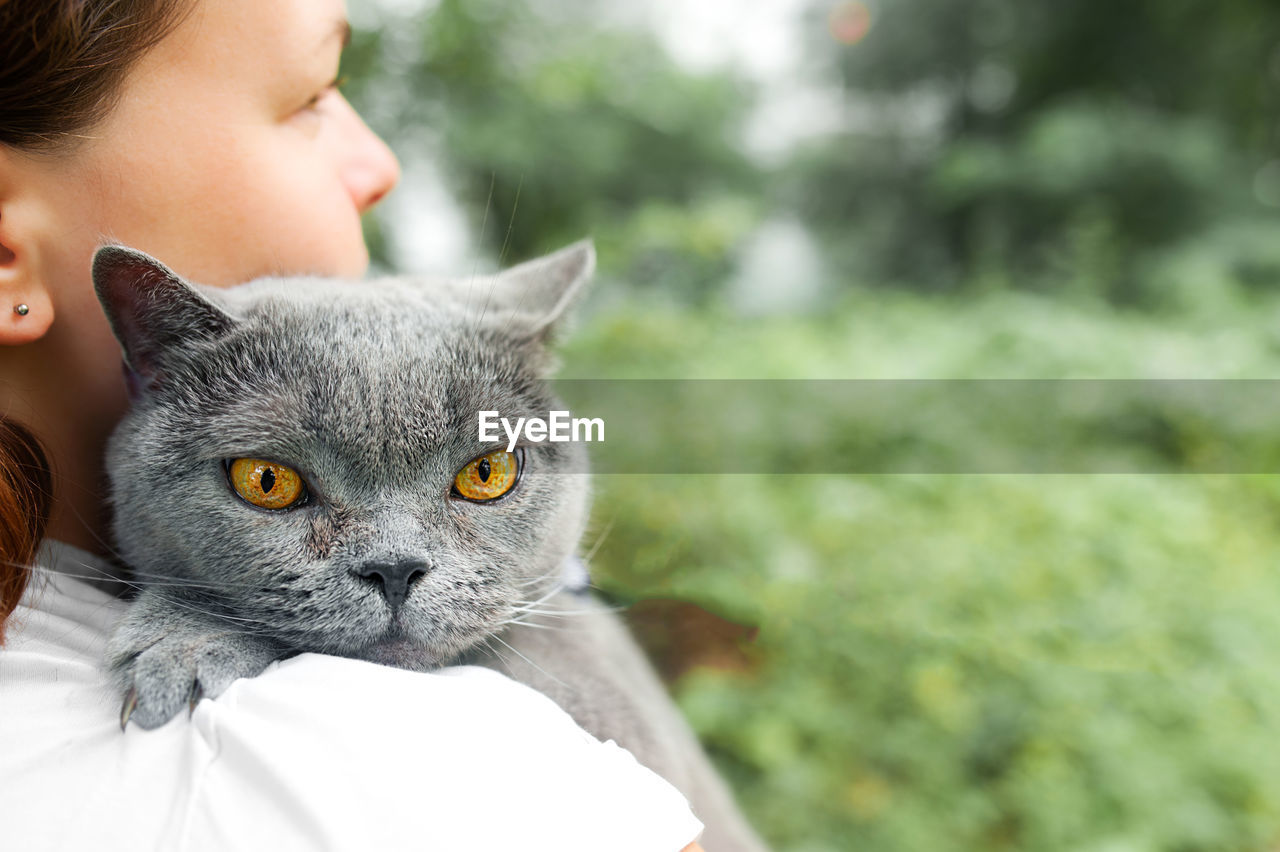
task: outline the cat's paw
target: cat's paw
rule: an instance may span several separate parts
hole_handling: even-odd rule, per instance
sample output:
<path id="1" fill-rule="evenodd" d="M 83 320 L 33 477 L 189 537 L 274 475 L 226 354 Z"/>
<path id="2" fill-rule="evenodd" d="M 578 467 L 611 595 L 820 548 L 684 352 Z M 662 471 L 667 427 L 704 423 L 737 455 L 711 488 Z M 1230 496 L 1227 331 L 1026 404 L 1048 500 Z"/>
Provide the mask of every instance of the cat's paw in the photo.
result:
<path id="1" fill-rule="evenodd" d="M 223 631 L 197 632 L 177 631 L 155 641 L 153 636 L 138 635 L 135 643 L 126 636 L 117 636 L 113 642 L 110 657 L 111 670 L 124 695 L 120 718 L 122 731 L 131 720 L 144 729 L 152 729 L 163 725 L 183 710 L 192 711 L 202 697 L 216 698 L 237 678 L 257 676 L 270 662 L 283 656 L 281 649 L 269 640 L 243 633 Z"/>

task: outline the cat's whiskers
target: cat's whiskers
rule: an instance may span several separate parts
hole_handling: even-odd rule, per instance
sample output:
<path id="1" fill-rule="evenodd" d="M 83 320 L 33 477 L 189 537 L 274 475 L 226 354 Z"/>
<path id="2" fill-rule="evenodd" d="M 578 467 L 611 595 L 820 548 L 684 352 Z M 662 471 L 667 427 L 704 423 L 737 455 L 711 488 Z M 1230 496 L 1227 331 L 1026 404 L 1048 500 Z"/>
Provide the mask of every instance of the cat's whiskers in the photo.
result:
<path id="1" fill-rule="evenodd" d="M 53 574 L 83 581 L 96 582 L 105 579 L 138 591 L 146 589 L 174 606 L 225 622 L 231 622 L 262 627 L 268 624 L 259 619 L 231 615 L 217 610 L 200 607 L 190 600 L 166 593 L 171 589 L 225 589 L 227 584 L 202 583 L 174 578 L 148 579 L 145 584 L 123 579 L 112 573 L 80 560 L 75 560 L 71 563 L 89 573 L 78 573 L 63 567 L 65 560 L 59 560 L 59 567 L 50 570 Z M 11 566 L 25 568 L 30 566 L 7 560 L 0 561 Z M 260 631 L 240 630 L 230 631 L 249 635 Z"/>
<path id="2" fill-rule="evenodd" d="M 94 565 L 75 560 L 73 564 L 92 573 L 77 573 L 61 567 L 64 563 L 60 559 L 56 567 L 51 567 L 47 569 L 50 574 L 68 577 L 79 580 L 98 582 L 105 580 L 137 590 L 142 589 L 141 585 L 109 571 L 104 570 Z M 0 564 L 25 571 L 29 571 L 36 566 L 26 563 L 9 560 L 0 560 Z"/>
<path id="3" fill-rule="evenodd" d="M 511 618 L 500 622 L 495 626 L 500 627 L 515 625 L 538 629 L 555 630 L 563 629 L 562 625 L 556 625 L 540 624 L 528 621 L 518 618 Z"/>
<path id="4" fill-rule="evenodd" d="M 493 640 L 493 635 L 491 634 L 484 639 L 479 645 L 497 658 L 509 672 L 512 669 L 508 658 L 495 648 L 491 644 Z"/>
<path id="5" fill-rule="evenodd" d="M 602 607 L 598 609 L 567 610 L 563 609 L 550 610 L 546 609 L 524 608 L 517 611 L 519 615 L 535 615 L 549 617 L 559 617 L 572 618 L 589 616 L 603 612 L 611 612 L 615 613 L 623 611 L 623 607 Z"/>
<path id="6" fill-rule="evenodd" d="M 55 566 L 48 569 L 53 573 L 75 579 L 93 582 L 108 581 L 137 590 L 158 586 L 168 586 L 176 588 L 208 589 L 221 591 L 230 588 L 249 588 L 255 585 L 251 583 L 239 583 L 230 580 L 222 582 L 204 582 L 166 575 L 152 574 L 130 570 L 128 578 L 79 560 L 69 563 L 90 573 L 79 573 L 65 568 L 70 560 L 60 559 Z M 14 562 L 7 562 L 12 567 L 29 568 L 30 566 Z"/>
<path id="7" fill-rule="evenodd" d="M 551 579 L 553 574 L 558 572 L 550 571 L 543 574 L 518 582 L 509 584 L 513 587 L 521 589 L 546 583 Z"/>
<path id="8" fill-rule="evenodd" d="M 57 573 L 77 579 L 89 581 L 105 580 L 123 585 L 134 590 L 141 591 L 144 586 L 138 580 L 145 581 L 146 585 L 168 585 L 195 588 L 223 589 L 236 585 L 233 581 L 214 583 L 201 583 L 197 581 L 176 578 L 171 575 L 157 574 L 141 571 L 129 565 L 124 556 L 104 537 L 96 532 L 93 524 L 84 523 L 84 517 L 75 509 L 73 500 L 68 505 L 84 529 L 88 531 L 104 555 L 117 561 L 122 567 L 119 573 L 101 568 L 78 559 L 73 562 L 78 567 L 95 573 L 91 575 L 79 575 L 54 567 Z M 31 569 L 29 564 L 0 560 L 12 568 Z"/>
<path id="9" fill-rule="evenodd" d="M 548 601 L 558 593 L 563 590 L 563 586 L 557 584 L 541 597 L 535 600 L 518 600 L 513 603 L 513 609 L 518 611 L 533 607 L 536 607 Z"/>
<path id="10" fill-rule="evenodd" d="M 589 563 L 595 555 L 613 529 L 615 524 L 615 519 L 612 516 L 598 536 L 595 542 L 585 555 L 580 559 L 584 563 Z"/>
<path id="11" fill-rule="evenodd" d="M 485 237 L 489 212 L 491 208 L 496 181 L 496 172 L 491 172 L 491 181 L 483 213 L 477 244 L 482 245 Z M 471 298 L 475 283 L 478 279 L 480 258 L 478 254 L 473 264 L 472 272 L 468 284 L 466 309 L 468 314 L 475 316 L 471 308 Z M 478 329 L 478 323 L 473 327 Z"/>
<path id="12" fill-rule="evenodd" d="M 530 587 L 551 584 L 547 596 L 553 595 L 564 588 L 562 580 L 562 568 L 558 563 L 544 572 L 521 581 L 509 583 L 512 588 L 522 591 Z"/>
<path id="13" fill-rule="evenodd" d="M 234 616 L 217 610 L 204 608 L 196 605 L 190 601 L 175 597 L 149 587 L 148 588 L 155 596 L 177 607 L 220 621 L 238 623 L 256 626 L 260 628 L 270 626 L 267 622 L 252 617 Z M 251 635 L 261 634 L 261 630 L 244 630 L 242 631 L 231 631 Z"/>
<path id="14" fill-rule="evenodd" d="M 99 583 L 105 580 L 140 592 L 143 588 L 142 584 L 119 578 L 115 575 L 90 566 L 83 566 L 90 569 L 96 573 L 80 573 L 61 567 L 48 571 L 53 575 L 94 583 Z"/>
<path id="15" fill-rule="evenodd" d="M 543 596 L 530 600 L 517 599 L 511 603 L 511 611 L 516 618 L 527 616 L 564 617 L 586 616 L 603 612 L 621 612 L 623 607 L 616 606 L 602 606 L 592 609 L 568 609 L 552 605 L 544 606 L 549 601 L 566 588 L 562 584 L 557 582 Z"/>
<path id="16" fill-rule="evenodd" d="M 510 243 L 517 209 L 523 184 L 523 174 L 521 174 L 514 200 L 508 227 L 498 259 L 499 267 L 503 266 Z M 481 327 L 486 313 L 494 292 L 498 285 L 495 278 L 490 287 L 480 314 L 475 324 L 477 329 Z M 526 290 L 522 292 L 516 306 L 517 313 L 522 303 Z M 510 315 L 503 328 L 504 335 L 511 320 Z"/>
<path id="17" fill-rule="evenodd" d="M 491 638 L 505 646 L 531 666 L 536 669 L 544 675 L 563 686 L 569 689 L 569 685 L 559 678 L 553 675 L 535 663 L 513 646 L 508 643 L 495 633 Z"/>
<path id="18" fill-rule="evenodd" d="M 619 606 L 607 606 L 602 604 L 595 608 L 587 609 L 569 609 L 561 607 L 542 607 L 551 596 L 551 594 L 540 599 L 532 601 L 515 601 L 511 607 L 512 612 L 518 615 L 540 615 L 554 617 L 564 617 L 587 616 L 603 612 L 616 613 L 622 611 L 626 608 Z"/>

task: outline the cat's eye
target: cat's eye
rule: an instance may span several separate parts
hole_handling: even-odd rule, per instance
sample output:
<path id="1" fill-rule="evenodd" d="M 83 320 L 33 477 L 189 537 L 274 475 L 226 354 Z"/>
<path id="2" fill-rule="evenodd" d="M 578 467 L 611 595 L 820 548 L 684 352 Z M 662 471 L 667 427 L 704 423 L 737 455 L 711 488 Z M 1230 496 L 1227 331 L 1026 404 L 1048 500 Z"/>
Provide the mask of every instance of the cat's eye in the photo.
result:
<path id="1" fill-rule="evenodd" d="M 499 450 L 473 460 L 461 469 L 455 477 L 453 491 L 455 495 L 472 502 L 487 502 L 503 496 L 513 488 L 519 477 L 521 461 L 517 453 Z"/>
<path id="2" fill-rule="evenodd" d="M 230 461 L 227 468 L 229 482 L 238 495 L 253 506 L 271 510 L 281 510 L 291 508 L 301 503 L 306 498 L 306 488 L 300 475 L 290 467 L 276 462 L 250 458 L 238 458 Z"/>

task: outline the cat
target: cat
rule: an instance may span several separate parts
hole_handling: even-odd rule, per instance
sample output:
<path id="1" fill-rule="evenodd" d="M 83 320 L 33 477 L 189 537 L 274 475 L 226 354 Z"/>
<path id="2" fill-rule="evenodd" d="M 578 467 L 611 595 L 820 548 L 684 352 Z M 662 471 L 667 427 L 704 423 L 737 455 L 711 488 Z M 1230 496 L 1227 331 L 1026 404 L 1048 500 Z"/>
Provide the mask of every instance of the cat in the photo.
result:
<path id="1" fill-rule="evenodd" d="M 132 406 L 109 440 L 107 458 L 115 543 L 140 590 L 108 645 L 108 666 L 124 697 L 121 721 L 153 729 L 240 677 L 256 676 L 272 661 L 307 650 L 421 670 L 452 664 L 489 665 L 545 693 L 599 739 L 613 739 L 683 792 L 706 825 L 703 842 L 708 850 L 763 850 L 647 662 L 614 613 L 563 577 L 584 528 L 588 502 L 585 450 L 580 443 L 480 444 L 477 412 L 544 417 L 558 406 L 545 380 L 554 365 L 550 346 L 594 270 L 595 250 L 586 241 L 495 275 L 453 280 L 262 279 L 229 289 L 208 288 L 186 282 L 153 257 L 119 245 L 100 248 L 93 261 L 94 287 L 121 347 Z"/>

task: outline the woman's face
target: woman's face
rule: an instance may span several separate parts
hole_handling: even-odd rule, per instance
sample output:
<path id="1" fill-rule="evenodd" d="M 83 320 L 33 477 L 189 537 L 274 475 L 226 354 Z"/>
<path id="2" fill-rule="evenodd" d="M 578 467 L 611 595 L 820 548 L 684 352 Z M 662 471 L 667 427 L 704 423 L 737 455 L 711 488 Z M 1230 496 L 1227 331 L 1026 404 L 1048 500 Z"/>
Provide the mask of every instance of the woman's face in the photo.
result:
<path id="1" fill-rule="evenodd" d="M 396 184 L 399 164 L 383 142 L 368 129 L 333 85 L 348 31 L 343 0 L 196 0 L 188 17 L 130 70 L 117 106 L 84 143 L 66 155 L 30 158 L 29 167 L 35 173 L 33 201 L 42 211 L 46 232 L 36 260 L 53 299 L 54 324 L 99 312 L 87 277 L 92 252 L 104 239 L 146 250 L 192 281 L 226 286 L 267 274 L 307 273 L 359 276 L 368 263 L 359 216 Z"/>

